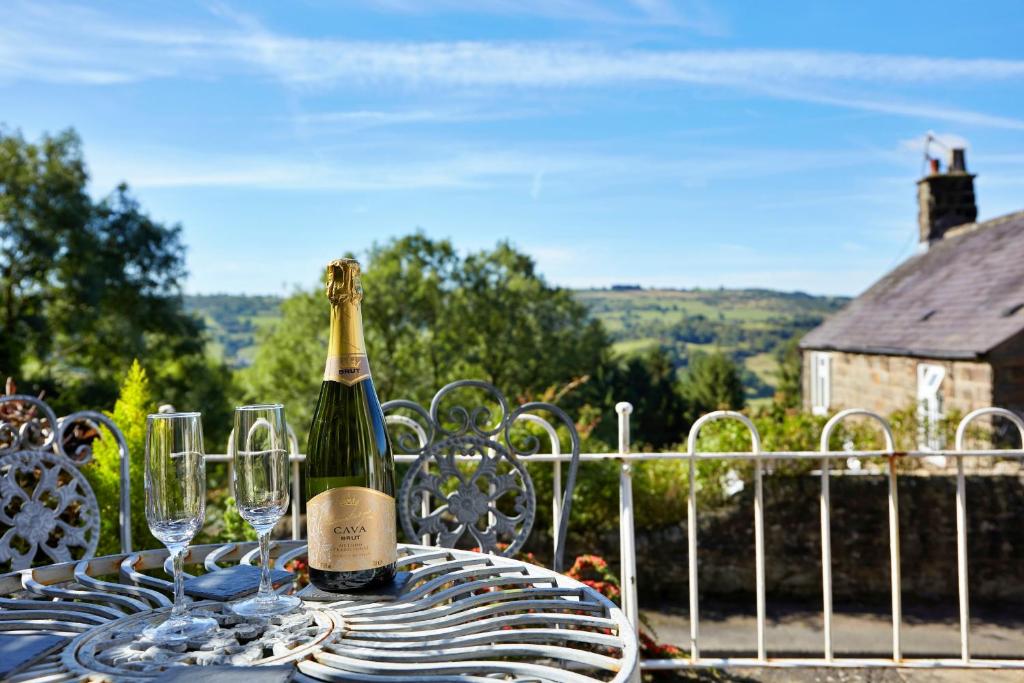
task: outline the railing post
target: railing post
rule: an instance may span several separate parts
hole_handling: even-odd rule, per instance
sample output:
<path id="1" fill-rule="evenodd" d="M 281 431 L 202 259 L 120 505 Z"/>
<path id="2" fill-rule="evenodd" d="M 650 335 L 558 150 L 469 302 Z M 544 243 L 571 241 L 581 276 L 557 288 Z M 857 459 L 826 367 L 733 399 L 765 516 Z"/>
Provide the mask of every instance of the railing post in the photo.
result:
<path id="1" fill-rule="evenodd" d="M 690 637 L 690 657 L 691 663 L 696 664 L 699 659 L 699 602 L 698 579 L 697 544 L 697 529 L 696 476 L 696 446 L 699 426 L 695 424 L 691 429 L 688 438 L 688 487 L 687 510 L 688 572 L 688 578 Z"/>
<path id="2" fill-rule="evenodd" d="M 966 664 L 970 662 L 970 630 L 968 565 L 966 487 L 963 457 L 959 452 L 963 451 L 967 427 L 976 419 L 983 416 L 998 416 L 1007 419 L 1017 427 L 1024 447 L 1024 422 L 1017 414 L 1002 408 L 989 407 L 975 410 L 964 417 L 956 429 L 955 442 L 957 471 L 956 510 L 958 575 L 958 591 L 960 618 L 961 661 Z"/>
<path id="3" fill-rule="evenodd" d="M 637 584 L 636 579 L 635 526 L 632 487 L 631 464 L 620 460 L 620 569 L 623 611 L 635 629 L 639 629 Z M 633 409 L 629 402 L 618 402 L 615 408 L 618 415 L 618 454 L 627 455 L 630 449 L 630 415 Z"/>
<path id="4" fill-rule="evenodd" d="M 961 660 L 966 664 L 970 659 L 970 630 L 967 540 L 966 485 L 963 458 L 960 454 L 956 457 L 957 473 L 956 507 L 957 547 L 958 573 L 958 592 L 960 624 Z M 958 429 L 956 447 L 958 451 L 962 450 L 962 432 Z"/>
<path id="5" fill-rule="evenodd" d="M 826 662 L 831 662 L 833 658 L 832 620 L 833 614 L 832 557 L 831 545 L 830 522 L 831 515 L 829 474 L 830 462 L 828 458 L 822 458 L 821 470 L 820 514 L 821 536 L 822 579 L 823 601 L 823 623 L 824 655 Z M 830 427 L 826 425 L 821 438 L 821 451 L 826 454 L 829 450 Z"/>
<path id="6" fill-rule="evenodd" d="M 828 453 L 830 436 L 840 422 L 850 416 L 868 417 L 877 421 L 882 428 L 889 468 L 888 485 L 888 504 L 891 582 L 893 662 L 897 663 L 902 660 L 901 633 L 902 614 L 901 597 L 901 575 L 899 529 L 898 492 L 896 465 L 895 441 L 888 421 L 877 413 L 859 408 L 842 410 L 827 421 L 822 431 L 819 450 L 823 453 Z M 832 588 L 831 565 L 829 480 L 827 458 L 823 458 L 821 505 L 823 597 L 825 616 L 825 661 L 832 661 Z"/>
<path id="7" fill-rule="evenodd" d="M 696 472 L 697 444 L 701 428 L 708 422 L 725 419 L 737 420 L 748 428 L 751 436 L 751 453 L 754 457 L 755 469 L 754 527 L 755 543 L 755 571 L 757 614 L 756 629 L 758 661 L 767 660 L 765 639 L 766 623 L 763 492 L 761 448 L 761 439 L 756 427 L 749 417 L 735 411 L 721 410 L 705 414 L 692 425 L 687 438 L 687 452 L 689 463 L 689 486 L 687 512 L 687 519 L 691 649 L 690 655 L 691 663 L 697 664 L 700 659 L 699 648 L 699 599 L 698 582 Z"/>
<path id="8" fill-rule="evenodd" d="M 896 458 L 890 447 L 889 462 L 889 518 L 891 575 L 893 639 L 893 659 L 898 663 L 902 658 L 901 633 L 902 616 L 901 597 L 901 574 L 899 524 L 898 489 L 896 467 Z"/>
<path id="9" fill-rule="evenodd" d="M 754 506 L 755 528 L 755 569 L 757 620 L 757 643 L 758 659 L 763 661 L 767 659 L 766 648 L 766 610 L 764 516 L 763 470 L 762 459 L 758 457 L 755 461 L 755 487 Z M 756 430 L 752 430 L 753 452 L 760 455 L 760 441 Z"/>

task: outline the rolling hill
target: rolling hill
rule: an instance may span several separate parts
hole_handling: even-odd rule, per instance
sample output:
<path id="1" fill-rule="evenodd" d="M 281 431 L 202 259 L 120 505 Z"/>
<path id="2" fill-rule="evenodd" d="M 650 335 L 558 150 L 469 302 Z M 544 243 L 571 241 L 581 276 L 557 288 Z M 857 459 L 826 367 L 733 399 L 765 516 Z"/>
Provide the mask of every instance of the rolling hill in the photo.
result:
<path id="1" fill-rule="evenodd" d="M 820 323 L 826 316 L 842 307 L 849 300 L 844 297 L 826 297 L 759 289 L 698 289 L 680 290 L 616 287 L 611 289 L 577 290 L 576 295 L 604 325 L 613 340 L 615 349 L 624 355 L 639 353 L 660 347 L 669 353 L 677 367 L 683 368 L 694 353 L 719 350 L 730 355 L 742 368 L 749 398 L 765 398 L 773 393 L 776 349 L 788 339 L 800 336 Z"/>
<path id="2" fill-rule="evenodd" d="M 758 289 L 646 289 L 625 286 L 609 289 L 576 290 L 576 296 L 607 329 L 617 351 L 624 356 L 661 348 L 668 352 L 677 366 L 683 369 L 694 352 L 720 350 L 732 356 L 744 369 L 744 380 L 750 399 L 771 396 L 775 364 L 774 351 L 788 339 L 801 335 L 846 303 L 845 297 L 823 297 Z M 185 296 L 186 308 L 205 320 L 218 352 L 234 367 L 243 367 L 251 362 L 257 326 L 277 317 L 281 299 L 276 297 L 214 294 Z"/>

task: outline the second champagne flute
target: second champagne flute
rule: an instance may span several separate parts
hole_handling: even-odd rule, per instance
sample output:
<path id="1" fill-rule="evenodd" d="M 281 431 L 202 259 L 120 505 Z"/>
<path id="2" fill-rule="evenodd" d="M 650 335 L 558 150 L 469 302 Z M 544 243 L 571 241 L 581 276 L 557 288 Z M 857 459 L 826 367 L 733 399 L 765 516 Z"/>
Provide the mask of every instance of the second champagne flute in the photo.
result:
<path id="1" fill-rule="evenodd" d="M 144 456 L 145 462 L 146 516 L 152 534 L 167 547 L 173 559 L 174 581 L 174 601 L 171 613 L 167 620 L 144 631 L 144 637 L 159 644 L 171 644 L 202 636 L 216 629 L 218 624 L 213 618 L 189 615 L 184 594 L 183 561 L 188 544 L 203 524 L 205 509 L 205 460 L 200 412 L 152 414 L 148 416 Z"/>
<path id="2" fill-rule="evenodd" d="M 239 406 L 234 412 L 234 429 L 231 439 L 233 454 L 233 484 L 235 500 L 240 514 L 258 533 L 260 550 L 261 580 L 258 595 L 230 606 L 235 613 L 245 616 L 269 616 L 294 610 L 302 601 L 293 595 L 279 595 L 274 591 L 271 580 L 269 558 L 269 535 L 276 523 L 283 515 L 289 505 L 289 476 L 287 438 L 283 406 L 279 404 Z"/>

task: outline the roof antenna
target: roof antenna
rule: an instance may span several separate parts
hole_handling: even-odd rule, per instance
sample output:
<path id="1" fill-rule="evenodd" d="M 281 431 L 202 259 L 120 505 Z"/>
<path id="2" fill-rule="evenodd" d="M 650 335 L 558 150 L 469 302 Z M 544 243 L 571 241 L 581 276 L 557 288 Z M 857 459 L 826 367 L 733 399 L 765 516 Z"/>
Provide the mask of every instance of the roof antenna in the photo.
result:
<path id="1" fill-rule="evenodd" d="M 949 147 L 938 139 L 931 130 L 925 135 L 924 150 L 924 156 L 922 162 L 922 176 L 926 173 L 934 175 L 940 172 L 940 158 L 931 156 L 930 151 L 932 145 L 940 147 L 948 151 Z"/>

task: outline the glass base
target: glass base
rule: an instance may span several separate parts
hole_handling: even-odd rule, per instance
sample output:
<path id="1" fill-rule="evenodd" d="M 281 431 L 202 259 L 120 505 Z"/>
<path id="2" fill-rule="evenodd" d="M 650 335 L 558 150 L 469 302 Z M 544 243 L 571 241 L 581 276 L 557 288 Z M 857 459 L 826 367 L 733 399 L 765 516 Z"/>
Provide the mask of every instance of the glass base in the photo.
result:
<path id="1" fill-rule="evenodd" d="M 218 625 L 217 620 L 207 617 L 195 617 L 186 615 L 181 617 L 172 617 L 157 625 L 151 626 L 142 632 L 144 638 L 158 644 L 178 643 L 203 636 L 217 629 Z"/>
<path id="2" fill-rule="evenodd" d="M 229 605 L 231 611 L 241 616 L 256 617 L 272 616 L 293 611 L 299 607 L 302 603 L 301 599 L 292 595 L 275 595 L 271 598 L 265 599 L 258 596 Z"/>

